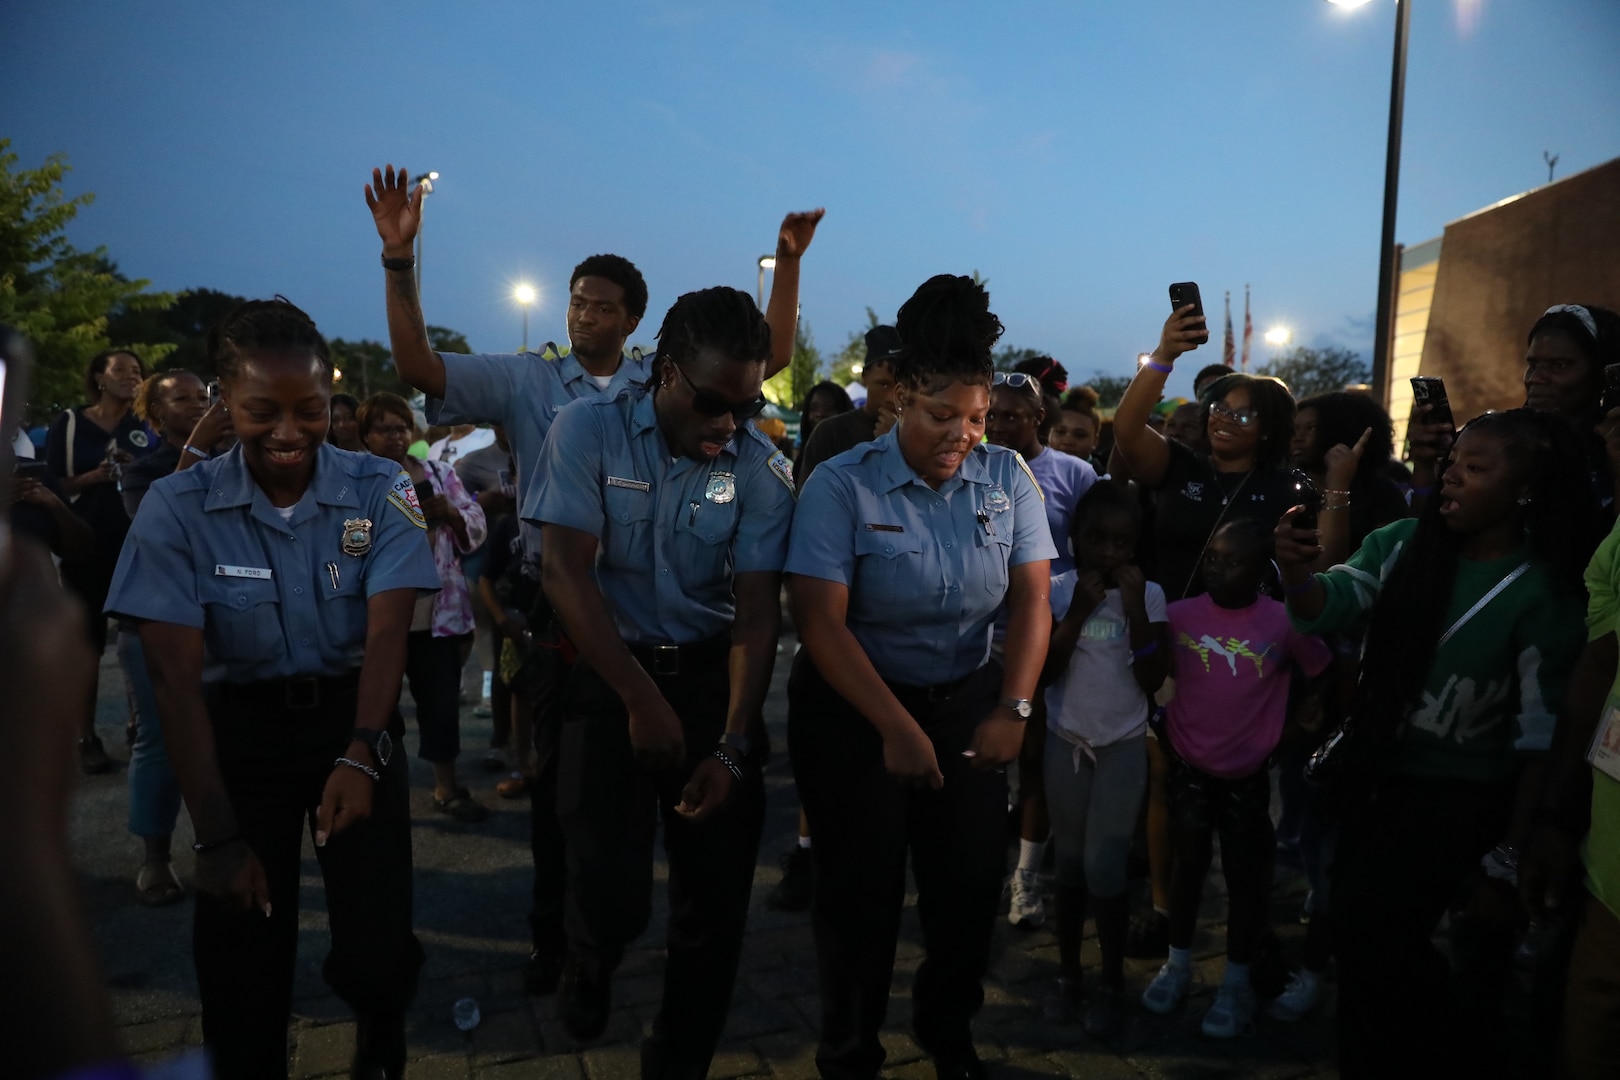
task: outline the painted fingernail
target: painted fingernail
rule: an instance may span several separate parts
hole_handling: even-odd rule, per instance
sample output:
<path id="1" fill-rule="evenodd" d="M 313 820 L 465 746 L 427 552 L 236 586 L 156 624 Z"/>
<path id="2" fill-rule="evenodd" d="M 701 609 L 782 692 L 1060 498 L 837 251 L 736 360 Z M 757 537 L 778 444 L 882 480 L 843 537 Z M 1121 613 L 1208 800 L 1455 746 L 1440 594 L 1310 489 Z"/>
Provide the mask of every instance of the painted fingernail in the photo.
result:
<path id="1" fill-rule="evenodd" d="M 271 904 L 267 901 L 264 906 L 263 910 L 266 918 L 271 917 Z"/>
<path id="2" fill-rule="evenodd" d="M 318 847 L 323 847 L 326 843 L 328 834 L 323 831 L 318 831 L 315 838 L 315 842 Z"/>
<path id="3" fill-rule="evenodd" d="M 961 755 L 965 758 L 974 758 L 978 755 L 976 751 L 970 749 L 962 751 Z"/>

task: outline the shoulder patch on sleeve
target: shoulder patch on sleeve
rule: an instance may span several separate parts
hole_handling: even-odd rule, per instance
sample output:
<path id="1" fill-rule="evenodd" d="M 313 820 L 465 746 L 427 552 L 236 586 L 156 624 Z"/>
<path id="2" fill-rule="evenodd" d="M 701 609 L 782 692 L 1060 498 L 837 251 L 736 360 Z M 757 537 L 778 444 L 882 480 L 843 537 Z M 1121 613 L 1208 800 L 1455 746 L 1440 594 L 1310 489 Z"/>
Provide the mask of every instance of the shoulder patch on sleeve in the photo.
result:
<path id="1" fill-rule="evenodd" d="M 560 347 L 553 342 L 548 341 L 539 351 L 539 355 L 548 362 L 558 362 L 570 351 L 565 347 Z"/>
<path id="2" fill-rule="evenodd" d="M 387 499 L 407 517 L 416 527 L 426 529 L 426 522 L 413 485 L 408 474 L 402 469 L 397 475 L 388 492 Z"/>
<path id="3" fill-rule="evenodd" d="M 767 464 L 771 472 L 777 476 L 791 492 L 797 495 L 797 490 L 794 479 L 792 464 L 781 451 L 775 451 L 769 459 Z"/>
<path id="4" fill-rule="evenodd" d="M 1045 497 L 1042 487 L 1025 460 L 1020 453 L 1016 451 L 1012 451 L 1015 460 L 1018 466 L 1029 479 L 1044 503 Z"/>

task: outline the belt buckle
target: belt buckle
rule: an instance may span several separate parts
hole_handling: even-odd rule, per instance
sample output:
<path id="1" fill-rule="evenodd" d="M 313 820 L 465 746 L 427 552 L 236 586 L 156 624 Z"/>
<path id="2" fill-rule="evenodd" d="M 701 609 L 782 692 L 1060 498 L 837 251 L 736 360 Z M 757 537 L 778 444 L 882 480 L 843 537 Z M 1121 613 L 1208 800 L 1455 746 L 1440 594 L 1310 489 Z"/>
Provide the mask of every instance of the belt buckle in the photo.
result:
<path id="1" fill-rule="evenodd" d="M 289 678 L 285 684 L 285 706 L 290 709 L 303 710 L 315 709 L 320 705 L 319 678 L 311 676 L 302 678 Z"/>
<path id="2" fill-rule="evenodd" d="M 652 650 L 653 674 L 661 676 L 677 676 L 681 674 L 680 647 L 676 645 L 654 645 Z"/>

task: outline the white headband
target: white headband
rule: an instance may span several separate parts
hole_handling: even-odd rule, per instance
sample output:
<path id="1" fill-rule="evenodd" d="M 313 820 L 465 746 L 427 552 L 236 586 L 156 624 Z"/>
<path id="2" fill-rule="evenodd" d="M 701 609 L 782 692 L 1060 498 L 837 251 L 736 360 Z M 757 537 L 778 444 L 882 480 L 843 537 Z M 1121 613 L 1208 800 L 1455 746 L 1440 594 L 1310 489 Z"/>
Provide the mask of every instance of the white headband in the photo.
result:
<path id="1" fill-rule="evenodd" d="M 1575 317 L 1583 326 L 1591 337 L 1595 340 L 1599 337 L 1595 319 L 1585 306 L 1564 304 L 1551 306 L 1544 313 L 1543 318 L 1558 313 L 1566 313 Z"/>

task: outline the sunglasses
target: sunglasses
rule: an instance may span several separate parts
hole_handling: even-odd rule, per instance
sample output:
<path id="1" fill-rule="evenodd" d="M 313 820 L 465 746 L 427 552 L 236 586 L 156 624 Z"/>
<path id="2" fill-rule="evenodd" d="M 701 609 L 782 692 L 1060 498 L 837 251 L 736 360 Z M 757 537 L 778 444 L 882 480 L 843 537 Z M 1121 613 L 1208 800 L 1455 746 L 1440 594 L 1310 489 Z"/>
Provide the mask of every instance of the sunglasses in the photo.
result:
<path id="1" fill-rule="evenodd" d="M 730 402 L 710 392 L 700 389 L 678 365 L 672 362 L 672 365 L 693 393 L 692 408 L 700 414 L 709 417 L 718 417 L 729 414 L 738 422 L 749 420 L 760 414 L 769 403 L 762 395 L 743 402 Z"/>
<path id="2" fill-rule="evenodd" d="M 1241 427 L 1248 427 L 1258 419 L 1258 412 L 1253 409 L 1242 409 L 1234 410 L 1218 402 L 1210 405 L 1210 414 L 1224 419 Z"/>
<path id="3" fill-rule="evenodd" d="M 1030 388 L 1038 397 L 1043 393 L 1038 379 L 1034 376 L 1019 372 L 1010 373 L 1004 372 L 997 372 L 993 375 L 992 386 L 1000 386 L 1004 385 L 1016 389 Z"/>

